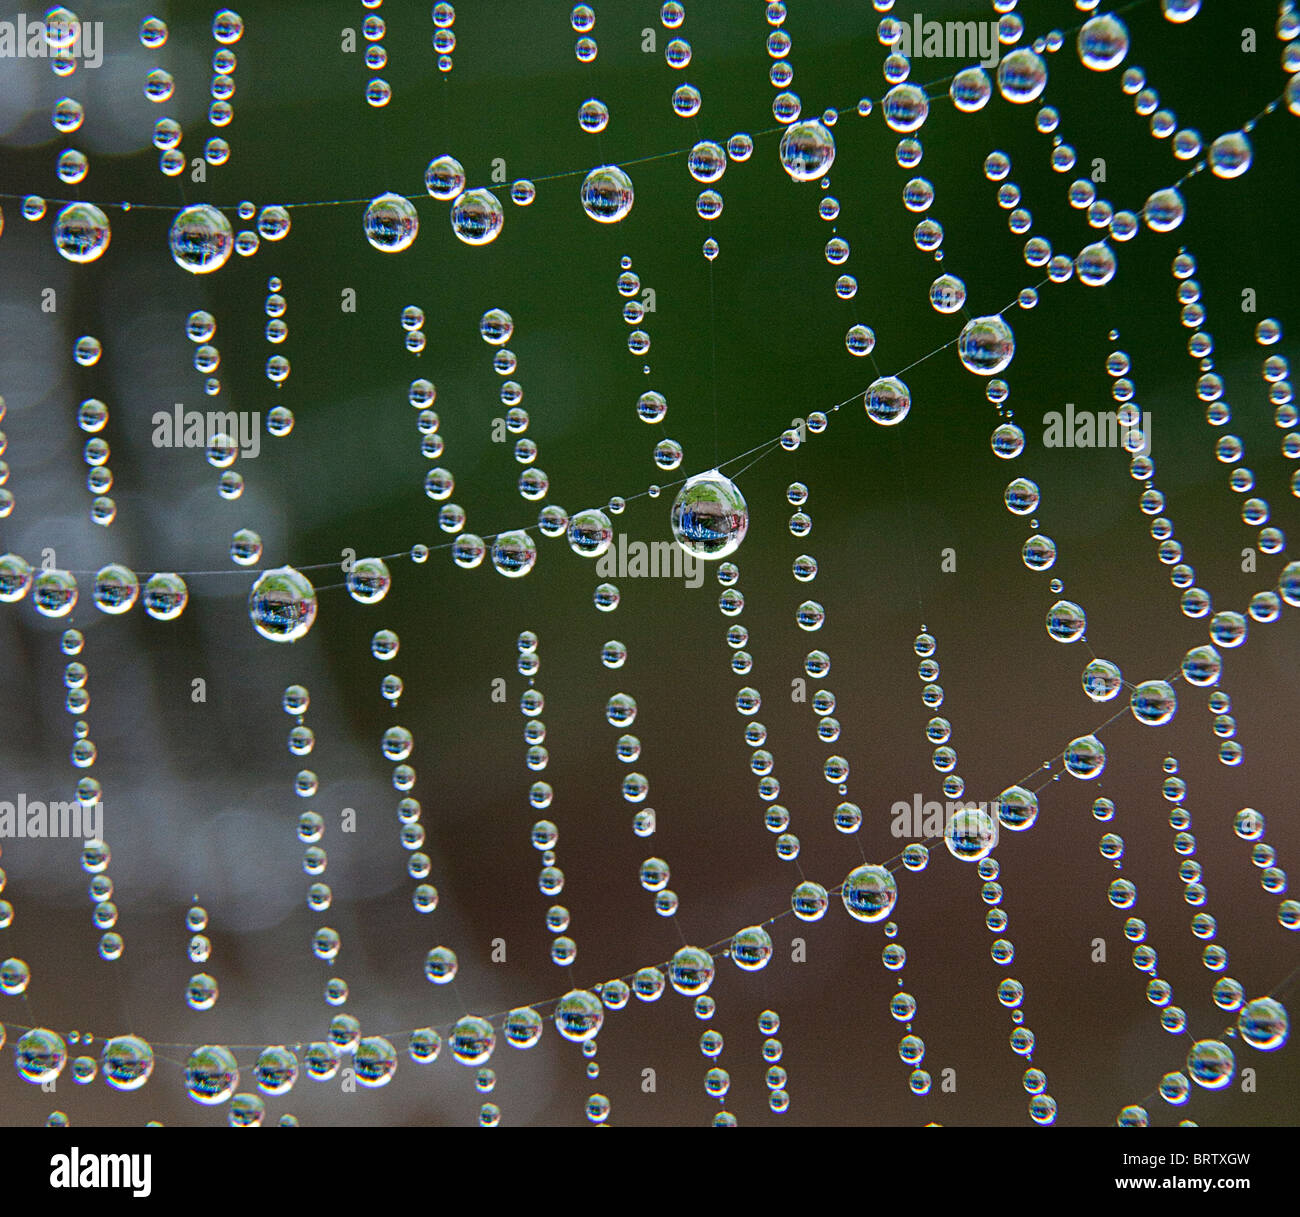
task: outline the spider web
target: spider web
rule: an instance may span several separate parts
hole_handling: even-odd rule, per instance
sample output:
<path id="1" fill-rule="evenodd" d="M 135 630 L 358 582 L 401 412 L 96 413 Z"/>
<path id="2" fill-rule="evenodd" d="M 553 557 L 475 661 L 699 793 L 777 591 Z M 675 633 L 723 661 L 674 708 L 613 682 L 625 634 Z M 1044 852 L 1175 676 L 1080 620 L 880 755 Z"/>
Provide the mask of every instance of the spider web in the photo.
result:
<path id="1" fill-rule="evenodd" d="M 185 1095 L 186 1067 L 198 1045 L 228 1046 L 270 1123 L 473 1123 L 491 1103 L 504 1123 L 583 1123 L 593 1094 L 608 1097 L 610 1123 L 880 1123 L 1031 1123 L 1025 1070 L 1042 1070 L 1058 1123 L 1291 1123 L 1295 1053 L 1255 1051 L 1210 991 L 1225 976 L 1285 1004 L 1296 962 L 1282 870 L 1296 848 L 1284 736 L 1296 659 L 1291 606 L 1251 600 L 1285 586 L 1295 449 L 1286 360 L 1290 277 L 1279 214 L 1294 167 L 1286 99 L 1289 7 L 1211 4 L 1182 25 L 1148 2 L 1122 7 L 1128 55 L 1109 71 L 1090 71 L 1075 48 L 1089 5 L 796 6 L 776 25 L 759 5 L 687 5 L 680 24 L 595 4 L 596 58 L 580 62 L 569 13 L 544 4 L 456 14 L 452 70 L 438 71 L 428 6 L 243 6 L 229 162 L 168 180 L 143 142 L 162 112 L 179 117 L 187 157 L 204 151 L 211 18 L 176 14 L 165 47 L 141 48 L 138 13 L 106 12 L 105 66 L 58 79 L 43 62 L 8 60 L 4 268 L 7 514 L 0 549 L 76 573 L 80 604 L 55 620 L 20 602 L 4 613 L 2 798 L 64 800 L 87 774 L 101 783 L 117 924 L 96 925 L 76 841 L 4 840 L 5 958 L 26 961 L 32 980 L 0 1004 L 10 1049 L 33 1027 L 63 1036 L 68 1060 L 52 1094 L 6 1070 L 0 1089 L 13 1122 L 207 1122 L 228 1116 Z M 670 505 L 688 475 L 717 467 L 737 482 L 750 508 L 735 579 L 603 575 L 536 524 L 542 505 L 603 509 L 627 548 L 668 540 Z M 925 124 L 909 133 L 887 123 L 880 19 L 997 21 L 1024 20 L 1001 56 L 1058 32 L 1041 98 L 1012 105 L 993 79 L 986 107 L 959 113 L 948 87 L 970 60 L 913 58 L 908 78 L 930 98 Z M 971 801 L 993 804 L 1014 784 L 1038 796 L 1032 829 L 1002 832 L 983 874 L 932 836 L 899 837 L 895 805 L 944 801 L 944 745 Z M 233 463 L 244 491 L 224 502 L 201 451 L 157 447 L 154 415 L 177 402 L 192 410 L 293 411 L 292 431 Z M 561 995 L 661 968 L 685 945 L 713 955 L 712 1012 L 674 991 L 607 1010 L 590 1058 L 551 1025 Z M 292 230 L 207 277 L 186 276 L 165 250 L 179 208 L 211 200 L 239 231 L 238 198 L 286 208 Z M 451 469 L 469 534 L 531 530 L 539 557 L 525 579 L 459 568 L 423 483 L 431 465 Z M 827 180 L 794 183 L 780 165 L 770 69 L 789 61 L 803 122 L 836 107 Z M 254 633 L 246 601 L 258 572 L 287 563 L 312 579 L 320 609 L 307 637 L 283 647 Z M 480 248 L 459 242 L 419 176 L 442 153 L 502 200 L 502 233 Z M 1047 414 L 1116 411 L 1128 395 L 1149 416 L 1150 476 L 1123 447 L 1047 446 Z M 190 602 L 173 623 L 95 609 L 96 571 L 182 572 Z M 72 1061 L 129 1032 L 149 1041 L 157 1064 L 138 1092 L 74 1083 Z M 1001 314 L 1016 336 L 1004 397 L 958 361 L 958 334 L 972 317 Z M 92 524 L 77 403 L 105 400 L 116 519 Z M 76 198 L 97 200 L 112 224 L 111 248 L 84 266 L 60 260 L 47 227 Z M 327 1081 L 309 1077 L 305 1058 L 341 1013 L 397 1071 L 378 1089 L 346 1049 Z M 408 251 L 383 255 L 366 244 L 361 213 L 386 190 L 414 201 L 421 231 Z M 1204 1040 L 1231 1046 L 1229 1085 L 1171 1105 L 1158 1088 Z M 583 216 L 578 187 L 599 164 L 620 164 L 636 184 L 632 212 L 613 226 Z M 702 220 L 689 150 L 739 132 L 755 145 L 716 182 L 722 214 Z M 840 884 L 863 863 L 894 872 L 898 905 L 875 925 L 848 916 Z M 1222 611 L 1244 616 L 1245 645 L 1220 645 L 1219 683 L 1195 688 L 1179 667 Z M 452 1028 L 472 1014 L 495 1027 L 490 1080 L 452 1060 Z M 876 427 L 862 409 L 867 385 L 889 375 L 906 381 L 912 408 L 898 426 Z M 195 309 L 215 317 L 219 392 L 208 396 L 184 329 Z M 303 1073 L 285 1096 L 259 1092 L 254 1064 L 268 1045 L 293 1048 Z M 407 391 L 417 377 L 436 384 L 441 453 L 423 456 Z M 1249 127 L 1252 165 L 1230 181 L 1202 168 L 1214 138 Z M 343 562 L 382 555 L 393 586 L 374 606 L 348 595 Z M 1178 695 L 1172 722 L 1147 727 L 1128 708 L 1137 685 L 1163 679 Z M 339 50 L 338 28 L 385 18 L 383 70 Z M 83 630 L 90 706 L 69 714 L 63 629 Z M 493 307 L 510 314 L 516 367 L 499 375 L 478 326 Z M 771 937 L 771 961 L 749 973 L 728 957 L 735 932 L 755 925 Z M 379 743 L 394 725 L 411 732 L 414 786 L 401 791 Z M 534 822 L 553 821 L 562 891 L 540 892 Z M 1130 241 L 1067 197 L 1077 181 L 1137 223 Z M 1071 742 L 1092 734 L 1105 746 L 1105 772 L 1081 782 L 1065 770 Z M 639 878 L 647 858 L 666 860 L 677 912 L 661 917 Z M 1149 197 L 1177 183 L 1187 214 L 1174 232 L 1151 231 Z M 1090 701 L 1079 675 L 1098 656 L 1123 673 L 1115 701 Z M 1043 625 L 1060 599 L 1086 611 L 1086 634 L 1064 646 Z M 49 112 L 63 94 L 85 101 L 86 127 L 50 142 Z M 1118 266 L 1105 286 L 1080 283 L 1081 250 L 1105 240 Z M 545 1022 L 536 1048 L 506 1043 L 507 1014 L 528 1007 Z M 325 872 L 305 875 L 300 814 L 319 814 Z M 73 192 L 51 170 L 65 146 L 89 152 L 91 173 Z M 965 307 L 941 315 L 928 294 L 941 272 L 964 281 Z M 790 906 L 798 883 L 826 889 L 826 916 L 806 922 Z M 1008 481 L 1035 482 L 1042 502 L 1024 517 L 1004 509 Z M 288 340 L 267 342 L 269 279 L 280 278 Z M 247 527 L 261 538 L 254 568 L 228 562 L 231 534 Z M 1032 533 L 1055 541 L 1051 570 L 1028 570 L 1020 551 Z M 175 75 L 175 100 L 144 100 L 144 74 L 160 64 Z M 504 429 L 503 381 L 520 385 L 527 430 Z M 206 909 L 210 956 L 190 959 L 190 905 Z M 1023 429 L 1024 452 L 1000 460 L 989 435 L 1006 423 Z M 407 1051 L 417 1027 L 448 1040 L 432 1065 Z M 80 718 L 98 751 L 86 770 L 67 764 Z M 455 980 L 429 984 L 427 952 L 454 950 Z M 664 422 L 646 427 L 635 404 L 648 389 L 667 399 Z M 636 699 L 635 723 L 611 727 L 605 706 L 619 692 Z M 1044 237 L 1069 270 L 1026 263 L 1030 238 Z M 208 1011 L 184 1001 L 199 971 L 221 989 Z M 675 115 L 669 96 L 686 81 L 700 90 L 699 114 Z M 598 136 L 574 121 L 590 96 L 611 111 Z M 81 368 L 70 353 L 84 333 L 103 341 L 101 360 Z M 406 349 L 405 307 L 423 309 L 423 350 Z M 917 246 L 923 220 L 942 224 L 942 261 Z M 1244 807 L 1264 814 L 1261 843 L 1233 831 Z M 918 680 L 919 634 L 932 637 L 938 675 Z M 311 691 L 301 723 L 279 705 L 291 684 Z M 1023 985 L 1022 1024 L 997 995 L 1008 976 Z M 1183 160 L 1170 151 L 1180 130 L 1198 130 L 1204 147 Z M 322 925 L 342 941 L 332 964 L 311 952 Z M 646 458 L 667 437 L 685 451 L 672 469 Z M 519 474 L 542 468 L 545 498 L 520 497 Z M 520 632 L 536 632 L 537 671 L 520 669 Z M 869 356 L 845 349 L 852 325 L 875 333 Z M 284 748 L 295 724 L 315 733 L 309 755 Z M 808 599 L 826 612 L 815 633 L 794 621 Z M 387 106 L 362 99 L 375 74 L 392 84 Z M 401 639 L 389 662 L 371 654 L 380 629 Z M 20 201 L 39 189 L 47 214 L 28 224 Z M 691 43 L 683 69 L 664 62 L 672 38 Z M 619 588 L 614 612 L 592 604 L 598 583 Z M 412 907 L 418 882 L 437 887 L 436 909 Z M 1210 366 L 1187 350 L 1193 334 L 1211 335 Z M 312 882 L 330 884 L 329 909 L 306 906 Z M 99 958 L 103 933 L 121 933 L 121 959 Z M 1115 879 L 1135 885 L 1135 906 L 1115 908 Z M 328 979 L 347 979 L 343 1005 L 321 1000 Z M 928 865 L 909 870 L 903 849 L 925 841 Z M 899 1059 L 904 1036 L 924 1040 L 923 1060 Z M 528 207 L 509 201 L 520 177 L 537 186 Z M 835 826 L 843 804 L 861 809 L 856 832 Z M 736 713 L 739 689 L 762 695 L 753 715 Z M 610 639 L 627 647 L 617 670 L 600 659 Z M 571 963 L 552 962 L 557 936 L 577 945 Z M 803 553 L 818 563 L 809 583 L 790 574 Z M 1260 319 L 1277 318 L 1280 342 L 1258 341 Z M 727 1094 L 707 1093 L 708 1070 L 726 1070 Z M 404 681 L 395 706 L 379 690 L 392 672 Z"/>

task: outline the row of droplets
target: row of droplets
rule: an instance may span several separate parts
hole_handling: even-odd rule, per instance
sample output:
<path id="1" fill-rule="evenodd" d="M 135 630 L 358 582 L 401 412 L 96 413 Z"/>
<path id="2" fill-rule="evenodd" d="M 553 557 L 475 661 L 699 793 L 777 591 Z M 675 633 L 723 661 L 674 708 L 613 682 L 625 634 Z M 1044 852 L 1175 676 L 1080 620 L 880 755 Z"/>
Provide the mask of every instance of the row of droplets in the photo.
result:
<path id="1" fill-rule="evenodd" d="M 214 129 L 223 130 L 234 120 L 234 108 L 231 102 L 236 90 L 234 75 L 238 59 L 232 48 L 244 34 L 243 19 L 232 10 L 224 9 L 215 13 L 212 24 L 212 36 L 217 45 L 212 61 L 213 75 L 209 85 L 208 122 Z M 177 177 L 184 173 L 189 163 L 180 145 L 183 137 L 182 124 L 169 117 L 161 117 L 154 123 L 153 144 L 160 151 L 159 170 L 167 177 Z M 222 135 L 211 135 L 204 141 L 202 161 L 195 164 L 191 175 L 196 182 L 206 182 L 206 167 L 225 165 L 231 156 L 230 144 Z M 156 67 L 146 74 L 144 93 L 150 101 L 162 105 L 174 97 L 176 85 L 174 75 L 163 67 Z M 161 18 L 150 16 L 141 21 L 140 42 L 148 49 L 159 50 L 166 44 L 169 34 L 168 25 Z"/>
<path id="2" fill-rule="evenodd" d="M 443 73 L 450 72 L 454 66 L 452 55 L 456 45 L 456 36 L 454 31 L 455 11 L 453 4 L 440 2 L 432 6 L 433 35 L 432 42 L 438 70 Z M 361 33 L 366 46 L 363 58 L 366 70 L 380 73 L 388 64 L 388 54 L 382 40 L 387 36 L 387 26 L 383 17 L 373 12 L 362 20 Z M 387 106 L 392 98 L 392 87 L 382 76 L 374 75 L 367 82 L 364 94 L 368 104 L 376 109 Z M 383 0 L 361 0 L 365 10 L 376 10 L 382 7 Z"/>

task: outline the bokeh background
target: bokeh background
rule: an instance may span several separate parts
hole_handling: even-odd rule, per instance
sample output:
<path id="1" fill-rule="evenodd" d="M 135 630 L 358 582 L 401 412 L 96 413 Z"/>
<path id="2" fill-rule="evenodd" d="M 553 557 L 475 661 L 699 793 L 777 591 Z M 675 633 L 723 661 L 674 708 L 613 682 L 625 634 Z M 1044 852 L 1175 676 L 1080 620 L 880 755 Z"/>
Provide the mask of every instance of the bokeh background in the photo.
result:
<path id="1" fill-rule="evenodd" d="M 118 560 L 137 570 L 225 571 L 190 579 L 191 604 L 176 623 L 98 614 L 85 577 L 73 618 L 47 622 L 25 602 L 0 614 L 0 797 L 67 798 L 74 784 L 58 634 L 82 628 L 124 957 L 101 962 L 76 842 L 2 842 L 13 921 L 0 946 L 34 971 L 25 996 L 0 998 L 5 1024 L 148 1037 L 161 1058 L 150 1085 L 128 1096 L 63 1078 L 49 1095 L 0 1067 L 0 1122 L 224 1123 L 184 1095 L 181 1044 L 237 1044 L 248 1090 L 257 1046 L 325 1038 L 327 976 L 343 975 L 364 1034 L 389 1034 L 404 1056 L 391 1086 L 353 1094 L 305 1079 L 267 1110 L 314 1124 L 471 1124 L 484 1097 L 454 1060 L 420 1068 L 405 1058 L 406 1031 L 559 997 L 782 914 L 801 873 L 832 888 L 860 861 L 894 857 L 888 810 L 897 799 L 939 798 L 911 640 L 932 631 L 968 798 L 993 798 L 1111 715 L 1081 693 L 1085 649 L 1049 639 L 1042 618 L 1056 596 L 1019 559 L 1028 529 L 1000 503 L 1009 477 L 1036 479 L 1066 594 L 1089 611 L 1088 643 L 1134 681 L 1169 675 L 1207 628 L 1181 615 L 1121 451 L 1043 448 L 1044 411 L 1111 408 L 1106 352 L 1129 351 L 1169 517 L 1217 611 L 1275 584 L 1282 558 L 1243 574 L 1242 548 L 1254 545 L 1197 399 L 1169 263 L 1184 244 L 1194 255 L 1237 433 L 1279 528 L 1295 532 L 1294 500 L 1251 334 L 1261 315 L 1293 324 L 1295 119 L 1282 111 L 1253 133 L 1255 166 L 1238 181 L 1194 180 L 1182 229 L 1119 247 L 1120 273 L 1107 288 L 1045 287 L 1036 310 L 1007 312 L 1018 339 L 1009 400 L 1030 441 L 1016 463 L 990 453 L 995 412 L 950 347 L 906 372 L 914 406 L 902 427 L 879 429 L 853 403 L 798 452 L 768 455 L 740 478 L 752 521 L 738 560 L 754 674 L 734 677 L 715 584 L 626 578 L 615 614 L 593 608 L 593 567 L 550 540 L 527 579 L 456 570 L 444 548 L 422 566 L 395 560 L 393 590 L 374 608 L 353 603 L 335 572 L 315 570 L 320 616 L 304 642 L 279 647 L 256 636 L 246 614 L 251 575 L 226 556 L 236 528 L 261 534 L 266 565 L 323 563 L 441 543 L 406 385 L 430 378 L 469 530 L 485 535 L 534 523 L 508 445 L 491 442 L 499 384 L 477 322 L 490 306 L 510 311 L 530 427 L 556 502 L 573 511 L 670 481 L 649 459 L 660 434 L 685 446 L 684 474 L 709 468 L 862 391 L 876 372 L 842 343 L 855 320 L 875 328 L 879 371 L 894 373 L 956 337 L 925 296 L 938 267 L 914 247 L 892 132 L 852 107 L 883 92 L 874 6 L 859 0 L 792 4 L 786 25 L 804 114 L 839 109 L 831 184 L 850 260 L 828 266 L 818 184 L 793 184 L 777 160 L 762 4 L 687 0 L 688 69 L 670 70 L 656 4 L 597 2 L 597 61 L 577 62 L 565 3 L 458 4 L 453 72 L 436 71 L 428 4 L 384 4 L 393 102 L 376 111 L 362 97 L 370 72 L 339 43 L 368 13 L 359 3 L 244 3 L 230 160 L 200 184 L 159 174 L 151 124 L 164 113 L 181 121 L 190 158 L 206 139 L 212 5 L 79 4 L 80 18 L 106 22 L 105 64 L 60 81 L 44 61 L 0 60 L 0 380 L 14 512 L 0 523 L 0 549 L 84 572 Z M 1263 810 L 1282 867 L 1300 850 L 1294 815 L 1295 619 L 1289 610 L 1225 659 L 1244 765 L 1220 765 L 1205 691 L 1182 688 L 1175 722 L 1150 730 L 1123 713 L 1103 734 L 1110 760 L 1100 782 L 1046 781 L 1038 825 L 998 848 L 1015 965 L 992 963 L 978 875 L 937 847 L 924 874 L 901 876 L 897 923 L 935 1092 L 909 1094 L 879 927 L 853 923 L 836 899 L 821 924 L 776 920 L 772 964 L 747 976 L 722 959 L 713 989 L 733 1112 L 743 1124 L 1029 1124 L 998 980 L 1015 974 L 1062 1124 L 1108 1123 L 1183 1063 L 1190 1039 L 1164 1033 L 1129 957 L 1097 838 L 1117 830 L 1161 966 L 1198 1039 L 1223 1032 L 1177 874 L 1161 760 L 1177 756 L 1229 972 L 1257 997 L 1289 976 L 1298 954 L 1230 821 L 1241 805 Z M 1093 239 L 1026 108 L 994 100 L 975 116 L 936 100 L 921 135 L 951 272 L 965 279 L 971 313 L 996 312 L 1034 281 L 981 163 L 1002 148 L 1040 231 L 1067 253 Z M 496 1101 L 506 1124 L 581 1124 L 587 1095 L 608 1094 L 615 1124 L 704 1124 L 714 1115 L 690 1002 L 671 993 L 606 1018 L 593 1083 L 578 1049 L 551 1032 L 529 1053 L 498 1044 Z M 1156 2 L 1126 6 L 1131 55 L 1178 118 L 1209 140 L 1259 111 L 1284 87 L 1271 3 L 1210 1 L 1189 26 L 1169 25 Z M 1105 157 L 1103 196 L 1131 210 L 1184 171 L 1109 75 L 1083 69 L 1068 38 L 1047 87 L 1082 172 Z M 421 191 L 425 164 L 444 152 L 484 186 L 498 157 L 539 191 L 482 249 L 455 240 L 443 204 L 423 197 L 417 243 L 394 257 L 366 245 L 358 199 Z M 240 500 L 223 502 L 201 451 L 153 448 L 153 412 L 188 409 L 294 410 L 293 435 L 264 441 Z M 298 206 L 289 238 L 200 279 L 170 260 L 166 229 L 185 201 Z M 1184 1112 L 1150 1100 L 1153 1123 L 1294 1124 L 1300 1085 L 1296 1054 L 1242 1054 L 1258 1092 L 1196 1093 Z M 21 219 L 20 196 L 70 197 L 53 172 L 65 141 L 91 156 L 80 196 L 109 205 L 113 244 L 98 263 L 72 267 L 53 250 L 49 223 Z M 381 735 L 395 721 L 410 728 L 438 910 L 416 914 Z M 536 775 L 551 781 L 576 963 L 552 964 L 527 795 Z M 754 683 L 801 856 L 777 859 L 733 698 Z M 603 705 L 615 691 L 634 695 L 657 835 L 636 838 Z M 118 520 L 107 531 L 91 524 L 75 410 L 90 395 L 107 402 Z M 722 178 L 723 216 L 706 226 L 680 149 L 753 131 L 756 154 Z M 515 638 L 538 633 L 550 767 L 525 768 Z M 829 652 L 843 736 L 829 749 L 789 690 L 813 644 Z M 629 165 L 637 203 L 619 226 L 594 225 L 577 204 L 582 175 L 606 161 Z M 296 799 L 281 693 L 292 682 L 309 688 L 319 796 Z M 186 907 L 207 907 L 220 1000 L 208 1013 L 187 1009 Z M 295 820 L 308 804 L 325 816 L 333 909 L 310 913 Z M 656 297 L 647 356 L 630 355 L 615 282 L 623 255 Z M 791 1110 L 768 1111 L 757 1013 L 779 1011 Z M 205 398 L 183 322 L 198 307 L 217 317 L 221 396 Z M 835 830 L 822 760 L 844 754 L 865 820 L 856 840 Z M 793 557 L 813 553 L 828 622 L 816 637 L 796 628 Z M 615 525 L 636 540 L 666 539 L 671 493 L 634 498 Z M 657 916 L 636 872 L 650 854 L 668 859 L 681 905 L 675 923 Z M 1073 4 L 1022 3 L 1029 37 L 1078 24 Z M 269 347 L 262 305 L 269 276 L 282 278 L 289 342 Z M 784 488 L 798 478 L 810 486 L 811 537 L 791 537 Z M 424 953 L 440 943 L 459 953 L 460 975 L 445 989 L 423 979 Z M 67 142 L 48 117 L 64 92 L 86 104 L 86 126 Z M 409 303 L 426 310 L 424 354 L 406 352 L 398 316 Z M 578 129 L 578 105 L 595 95 L 612 111 L 600 138 Z M 685 78 L 704 94 L 697 119 L 676 118 L 668 97 Z M 152 66 L 175 73 L 175 99 L 156 107 L 142 93 Z M 666 423 L 645 427 L 633 405 L 647 387 L 668 397 Z M 987 5 L 927 2 L 926 18 L 989 18 Z M 309 951 L 322 922 L 344 939 L 332 969 Z M 148 52 L 137 38 L 147 12 L 170 23 L 167 46 Z M 368 651 L 375 630 L 397 631 L 401 654 L 383 666 Z M 71 347 L 86 332 L 105 344 L 98 366 L 78 368 Z M 964 64 L 916 60 L 911 79 L 938 82 Z M 387 669 L 407 685 L 396 714 L 378 694 Z M 279 390 L 262 373 L 277 348 L 294 370 Z M 630 649 L 617 674 L 598 661 L 608 637 Z M 1088 810 L 1099 794 L 1117 803 L 1117 820 L 1101 827 Z M 845 270 L 860 283 L 847 303 L 831 287 Z M 338 831 L 342 808 L 358 811 L 356 834 Z"/>

